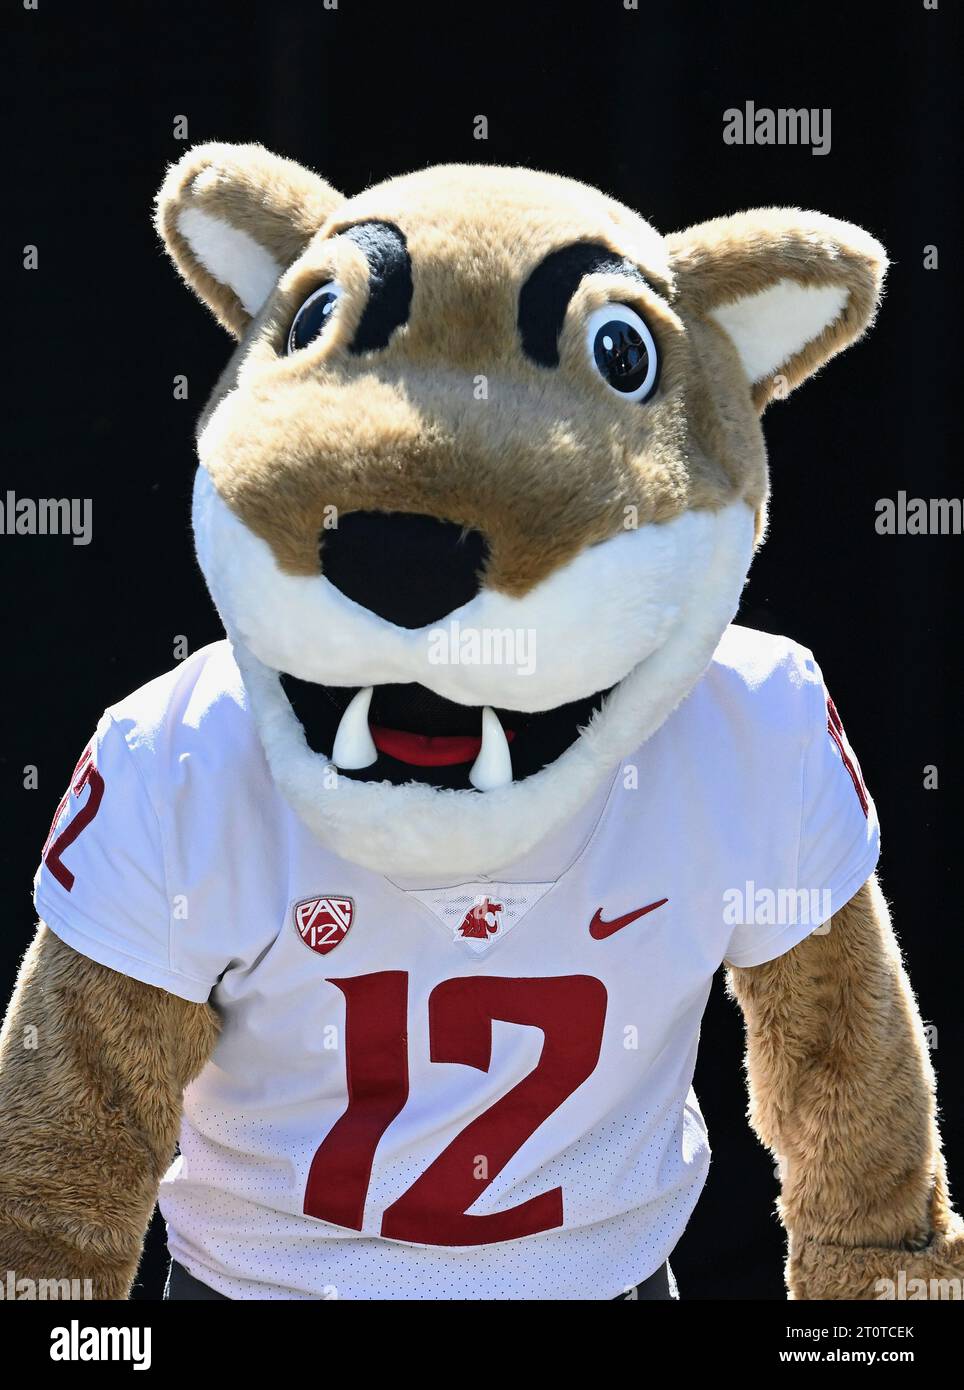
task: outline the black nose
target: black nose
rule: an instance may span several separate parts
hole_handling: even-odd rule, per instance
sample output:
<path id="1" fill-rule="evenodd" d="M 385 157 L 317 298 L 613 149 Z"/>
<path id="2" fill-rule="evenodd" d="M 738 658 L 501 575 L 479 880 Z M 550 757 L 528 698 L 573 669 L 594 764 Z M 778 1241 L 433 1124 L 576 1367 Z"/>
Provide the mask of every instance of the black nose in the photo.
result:
<path id="1" fill-rule="evenodd" d="M 489 551 L 480 533 L 427 515 L 385 512 L 357 511 L 341 515 L 336 528 L 321 532 L 320 553 L 322 574 L 347 596 L 391 623 L 410 629 L 419 628 L 442 618 L 474 597 L 480 584 L 480 571 Z"/>

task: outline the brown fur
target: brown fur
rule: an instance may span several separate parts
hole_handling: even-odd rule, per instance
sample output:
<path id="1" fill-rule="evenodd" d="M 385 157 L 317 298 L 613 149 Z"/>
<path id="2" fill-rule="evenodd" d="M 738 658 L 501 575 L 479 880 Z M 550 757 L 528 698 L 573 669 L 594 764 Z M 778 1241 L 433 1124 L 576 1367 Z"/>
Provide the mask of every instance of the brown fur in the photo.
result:
<path id="1" fill-rule="evenodd" d="M 193 148 L 170 169 L 158 196 L 157 225 L 183 277 L 231 334 L 239 338 L 251 322 L 236 295 L 201 266 L 175 224 L 178 213 L 191 206 L 219 216 L 254 237 L 283 267 L 295 260 L 341 197 L 319 177 L 299 164 L 274 155 L 258 145 L 230 145 L 213 143 Z"/>
<path id="2" fill-rule="evenodd" d="M 920 1020 L 879 886 L 872 878 L 832 920 L 827 934 L 813 934 L 788 954 L 755 968 L 730 970 L 730 987 L 745 1013 L 751 1122 L 758 1136 L 779 1159 L 783 1188 L 778 1210 L 789 1234 L 788 1285 L 794 1298 L 874 1298 L 873 1281 L 896 1276 L 898 1270 L 929 1271 L 924 1277 L 946 1277 L 949 1270 L 964 1276 L 962 1229 L 947 1204 L 935 1111 L 934 1080 Z"/>
<path id="3" fill-rule="evenodd" d="M 850 295 L 839 318 L 753 389 L 755 403 L 761 411 L 779 389 L 792 390 L 835 355 L 860 337 L 872 323 L 881 292 L 886 261 L 878 242 L 859 229 L 814 212 L 802 213 L 796 209 L 768 208 L 714 220 L 667 238 L 679 280 L 681 305 L 701 317 L 746 295 L 758 293 L 785 279 L 809 286 L 842 285 Z"/>
<path id="4" fill-rule="evenodd" d="M 90 1280 L 95 1298 L 124 1298 L 131 1286 L 161 1176 L 172 1158 L 179 1127 L 183 1089 L 209 1059 L 219 1029 L 215 1013 L 206 1005 L 191 1003 L 105 968 L 72 950 L 42 925 L 25 958 L 0 1039 L 0 1271 L 12 1270 L 17 1278 Z M 36 1047 L 28 1043 L 36 1028 Z"/>
<path id="5" fill-rule="evenodd" d="M 283 192 L 290 191 L 299 254 L 235 354 L 202 421 L 199 452 L 220 493 L 241 520 L 270 545 L 282 570 L 308 576 L 319 570 L 318 538 L 329 508 L 424 512 L 481 530 L 489 540 L 488 585 L 520 596 L 586 546 L 632 525 L 669 520 L 689 508 L 717 508 L 742 497 L 756 510 L 762 533 L 767 486 L 765 452 L 754 400 L 732 342 L 706 315 L 727 296 L 788 277 L 818 284 L 842 278 L 851 288 L 850 307 L 840 322 L 785 367 L 794 383 L 863 330 L 873 311 L 882 269 L 869 270 L 863 233 L 815 215 L 769 209 L 663 239 L 636 214 L 582 183 L 520 169 L 452 165 L 390 180 L 329 209 L 327 184 L 311 196 L 318 233 L 305 245 L 307 216 L 295 184 L 279 184 L 271 168 L 271 220 L 259 231 L 264 154 L 259 152 L 236 180 L 227 173 L 204 185 L 207 210 L 278 249 Z M 562 333 L 559 369 L 540 368 L 524 357 L 516 328 L 519 289 L 547 252 L 576 240 L 600 241 L 641 268 L 653 289 L 633 289 L 611 275 L 592 276 L 576 292 Z M 346 350 L 367 295 L 367 266 L 358 248 L 336 238 L 346 226 L 371 217 L 396 223 L 405 234 L 412 260 L 414 291 L 410 320 L 380 352 L 353 357 Z M 583 325 L 590 310 L 612 298 L 632 303 L 649 321 L 664 359 L 659 390 L 645 408 L 616 400 L 587 360 Z M 206 155 L 203 149 L 184 157 L 192 180 L 172 169 L 158 202 L 158 225 L 178 268 L 224 318 L 222 288 L 208 291 L 193 259 L 170 229 Z M 347 291 L 323 340 L 290 359 L 279 355 L 296 308 L 312 289 L 336 277 Z M 223 171 L 225 147 L 215 147 L 210 159 Z M 476 380 L 484 375 L 489 396 L 475 399 Z"/>

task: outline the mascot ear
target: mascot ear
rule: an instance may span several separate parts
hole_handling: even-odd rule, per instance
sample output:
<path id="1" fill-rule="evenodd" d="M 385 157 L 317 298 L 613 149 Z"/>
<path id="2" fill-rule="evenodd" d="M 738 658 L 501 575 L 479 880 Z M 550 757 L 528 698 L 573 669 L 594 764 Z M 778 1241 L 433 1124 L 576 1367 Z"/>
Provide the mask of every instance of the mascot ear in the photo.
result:
<path id="1" fill-rule="evenodd" d="M 865 332 L 872 322 L 879 303 L 887 260 L 883 247 L 861 228 L 815 213 L 789 209 L 758 209 L 701 224 L 666 238 L 678 284 L 679 308 L 716 321 L 733 341 L 752 387 L 755 404 L 761 411 L 771 398 L 784 396 Z"/>
<path id="2" fill-rule="evenodd" d="M 343 197 L 316 174 L 255 144 L 237 145 L 213 143 L 194 147 L 170 168 L 156 200 L 155 224 L 178 271 L 232 335 L 239 338 L 263 305 L 286 267 L 294 261 Z"/>

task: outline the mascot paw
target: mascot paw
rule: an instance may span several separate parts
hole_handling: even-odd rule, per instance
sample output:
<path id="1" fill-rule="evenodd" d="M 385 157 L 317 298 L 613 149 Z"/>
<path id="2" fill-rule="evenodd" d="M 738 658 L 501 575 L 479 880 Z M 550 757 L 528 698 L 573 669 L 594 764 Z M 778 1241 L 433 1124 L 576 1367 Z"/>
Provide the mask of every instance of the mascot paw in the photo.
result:
<path id="1" fill-rule="evenodd" d="M 806 1239 L 793 1251 L 787 1265 L 787 1282 L 791 1298 L 809 1300 L 960 1300 L 964 1294 L 964 1224 L 958 1221 L 948 1232 L 933 1235 L 927 1245 L 918 1249 L 878 1247 L 851 1247 Z"/>

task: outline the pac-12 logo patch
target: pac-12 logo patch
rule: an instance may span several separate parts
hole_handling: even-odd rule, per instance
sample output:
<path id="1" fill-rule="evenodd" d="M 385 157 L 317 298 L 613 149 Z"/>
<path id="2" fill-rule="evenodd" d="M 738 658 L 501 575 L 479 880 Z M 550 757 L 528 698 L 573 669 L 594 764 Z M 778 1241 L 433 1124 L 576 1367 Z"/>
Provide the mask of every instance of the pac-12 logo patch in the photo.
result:
<path id="1" fill-rule="evenodd" d="M 299 902 L 294 909 L 294 924 L 305 944 L 318 953 L 324 955 L 334 949 L 346 937 L 354 918 L 354 904 L 352 899 L 344 897 L 316 897 Z"/>

